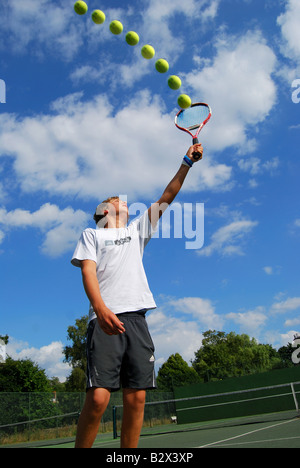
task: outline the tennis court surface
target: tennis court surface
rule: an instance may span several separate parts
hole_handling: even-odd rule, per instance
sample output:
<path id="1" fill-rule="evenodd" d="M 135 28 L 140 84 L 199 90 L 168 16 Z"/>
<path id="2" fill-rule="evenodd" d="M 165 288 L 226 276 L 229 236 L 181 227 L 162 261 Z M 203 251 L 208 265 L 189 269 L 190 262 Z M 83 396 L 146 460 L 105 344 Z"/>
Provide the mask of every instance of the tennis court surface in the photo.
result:
<path id="1" fill-rule="evenodd" d="M 139 448 L 160 449 L 190 449 L 194 448 L 198 449 L 209 448 L 300 448 L 300 420 L 297 416 L 286 420 L 268 422 L 252 423 L 232 422 L 232 427 L 196 427 L 198 428 L 187 427 L 185 432 L 179 432 L 149 435 L 141 437 Z M 94 448 L 119 449 L 119 440 L 113 440 L 112 437 L 102 436 L 95 441 Z M 73 441 L 69 443 L 51 446 L 54 448 L 72 448 L 74 445 Z"/>
<path id="2" fill-rule="evenodd" d="M 187 454 L 189 450 L 209 448 L 300 448 L 300 416 L 299 409 L 300 381 L 292 384 L 286 384 L 269 387 L 251 389 L 220 394 L 214 394 L 173 400 L 150 402 L 146 404 L 145 415 L 145 423 L 140 440 L 139 449 L 149 449 L 165 451 L 171 449 L 175 453 Z M 114 407 L 114 431 L 110 433 L 99 434 L 92 448 L 99 448 L 114 452 L 120 445 L 120 430 L 122 418 L 122 405 Z M 49 440 L 51 441 L 28 442 L 25 447 L 32 448 L 74 448 L 74 439 Z"/>
<path id="3" fill-rule="evenodd" d="M 252 420 L 247 417 L 245 420 L 217 421 L 212 425 L 208 423 L 201 425 L 197 424 L 181 427 L 179 433 L 175 428 L 172 433 L 169 427 L 160 428 L 158 433 L 149 430 L 141 436 L 139 447 L 141 449 L 160 449 L 164 450 L 173 449 L 182 453 L 187 453 L 187 449 L 222 448 L 300 448 L 300 422 L 299 415 L 291 413 L 273 414 L 261 421 L 256 421 L 257 417 Z M 74 448 L 74 440 L 52 440 L 25 444 L 28 448 Z M 119 448 L 120 443 L 119 439 L 113 439 L 113 433 L 99 435 L 94 444 L 93 448 L 108 449 L 114 450 Z M 163 429 L 167 432 L 162 433 Z"/>

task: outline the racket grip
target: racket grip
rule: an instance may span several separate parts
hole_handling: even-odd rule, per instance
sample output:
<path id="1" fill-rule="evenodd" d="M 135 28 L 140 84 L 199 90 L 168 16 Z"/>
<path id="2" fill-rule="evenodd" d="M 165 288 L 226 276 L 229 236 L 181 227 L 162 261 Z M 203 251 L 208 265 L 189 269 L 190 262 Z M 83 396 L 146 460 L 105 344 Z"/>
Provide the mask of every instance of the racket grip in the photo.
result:
<path id="1" fill-rule="evenodd" d="M 202 158 L 202 154 L 198 152 L 193 152 L 192 155 L 195 161 L 197 161 L 201 159 Z M 199 143 L 198 138 L 193 138 L 193 145 L 197 144 Z"/>

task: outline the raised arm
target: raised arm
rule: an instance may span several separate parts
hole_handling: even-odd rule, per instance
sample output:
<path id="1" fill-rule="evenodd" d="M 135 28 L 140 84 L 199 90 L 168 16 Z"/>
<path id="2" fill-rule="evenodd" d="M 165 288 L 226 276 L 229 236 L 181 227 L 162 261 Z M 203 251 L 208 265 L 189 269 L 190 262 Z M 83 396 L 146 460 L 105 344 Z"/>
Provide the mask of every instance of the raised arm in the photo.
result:
<path id="1" fill-rule="evenodd" d="M 160 218 L 164 212 L 173 201 L 179 192 L 190 169 L 189 165 L 182 164 L 174 177 L 171 181 L 167 186 L 162 195 L 160 199 L 149 208 L 148 213 L 151 224 L 155 226 Z M 187 153 L 188 158 L 194 163 L 197 162 L 193 157 L 193 152 L 199 152 L 203 155 L 203 148 L 201 144 L 198 144 L 190 147 Z"/>

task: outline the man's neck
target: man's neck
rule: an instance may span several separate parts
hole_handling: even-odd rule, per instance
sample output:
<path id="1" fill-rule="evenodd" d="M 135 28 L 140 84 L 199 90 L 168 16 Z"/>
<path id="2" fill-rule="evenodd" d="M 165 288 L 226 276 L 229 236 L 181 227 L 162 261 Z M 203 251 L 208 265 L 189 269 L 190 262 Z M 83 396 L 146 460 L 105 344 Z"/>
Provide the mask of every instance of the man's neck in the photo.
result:
<path id="1" fill-rule="evenodd" d="M 121 217 L 116 216 L 116 217 L 109 218 L 111 217 L 108 217 L 106 226 L 104 227 L 108 229 L 113 228 L 125 228 L 127 225 L 127 219 L 125 220 Z"/>

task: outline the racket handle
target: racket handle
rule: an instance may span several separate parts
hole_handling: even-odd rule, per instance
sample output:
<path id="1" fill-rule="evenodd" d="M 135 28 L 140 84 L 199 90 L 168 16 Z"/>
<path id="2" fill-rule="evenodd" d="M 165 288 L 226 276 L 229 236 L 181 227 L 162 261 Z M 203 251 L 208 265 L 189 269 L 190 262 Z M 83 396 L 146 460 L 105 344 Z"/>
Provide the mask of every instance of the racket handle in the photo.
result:
<path id="1" fill-rule="evenodd" d="M 195 161 L 197 161 L 201 159 L 202 158 L 202 154 L 198 152 L 193 152 L 192 155 Z M 193 145 L 197 144 L 199 143 L 198 138 L 193 138 Z"/>

